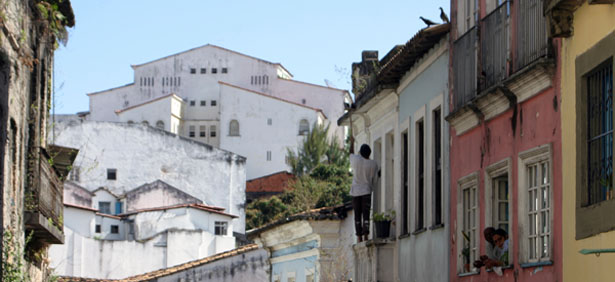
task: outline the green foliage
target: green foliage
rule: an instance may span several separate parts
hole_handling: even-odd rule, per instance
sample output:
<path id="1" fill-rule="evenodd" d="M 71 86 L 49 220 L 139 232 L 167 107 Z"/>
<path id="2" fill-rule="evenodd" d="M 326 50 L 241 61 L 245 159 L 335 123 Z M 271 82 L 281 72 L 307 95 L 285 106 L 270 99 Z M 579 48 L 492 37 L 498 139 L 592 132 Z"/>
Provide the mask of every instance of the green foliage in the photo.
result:
<path id="1" fill-rule="evenodd" d="M 56 39 L 65 45 L 68 37 L 68 34 L 65 27 L 66 17 L 59 10 L 58 3 L 54 3 L 57 1 L 39 0 L 36 6 L 39 12 L 40 16 L 47 24 L 47 28 Z"/>
<path id="2" fill-rule="evenodd" d="M 249 204 L 246 209 L 246 225 L 247 229 L 255 228 L 291 215 L 317 208 L 336 206 L 351 200 L 349 193 L 352 180 L 349 170 L 348 153 L 336 141 L 328 142 L 327 137 L 328 127 L 314 125 L 297 152 L 288 149 L 287 161 L 297 179 L 289 185 L 290 189 L 280 195 L 265 199 L 257 200 Z"/>
<path id="3" fill-rule="evenodd" d="M 30 277 L 26 271 L 26 267 L 24 259 L 24 251 L 20 246 L 11 230 L 5 230 L 3 234 L 2 265 L 2 281 L 15 282 L 30 281 Z M 26 245 L 32 238 L 32 232 L 26 239 Z"/>
<path id="4" fill-rule="evenodd" d="M 382 213 L 374 212 L 372 218 L 372 220 L 375 222 L 386 221 L 392 221 L 395 217 L 395 210 L 390 210 Z"/>

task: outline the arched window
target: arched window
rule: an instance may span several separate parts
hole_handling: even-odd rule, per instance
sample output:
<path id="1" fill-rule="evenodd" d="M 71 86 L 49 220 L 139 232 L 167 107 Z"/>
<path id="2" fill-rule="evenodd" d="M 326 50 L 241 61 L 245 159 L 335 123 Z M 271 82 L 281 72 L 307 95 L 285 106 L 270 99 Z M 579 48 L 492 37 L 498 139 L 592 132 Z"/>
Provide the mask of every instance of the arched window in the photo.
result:
<path id="1" fill-rule="evenodd" d="M 303 119 L 302 119 L 299 124 L 299 135 L 307 135 L 309 132 L 309 124 L 307 120 Z"/>
<path id="2" fill-rule="evenodd" d="M 141 124 L 149 126 L 149 122 L 145 120 L 141 122 L 143 123 Z"/>
<path id="3" fill-rule="evenodd" d="M 128 120 L 127 124 L 128 123 L 129 124 L 133 124 L 134 122 L 132 120 Z"/>
<path id="4" fill-rule="evenodd" d="M 229 136 L 239 136 L 240 132 L 239 124 L 237 120 L 231 120 L 229 124 Z"/>
<path id="5" fill-rule="evenodd" d="M 160 129 L 164 130 L 164 122 L 161 120 L 160 120 L 156 122 L 156 127 Z"/>

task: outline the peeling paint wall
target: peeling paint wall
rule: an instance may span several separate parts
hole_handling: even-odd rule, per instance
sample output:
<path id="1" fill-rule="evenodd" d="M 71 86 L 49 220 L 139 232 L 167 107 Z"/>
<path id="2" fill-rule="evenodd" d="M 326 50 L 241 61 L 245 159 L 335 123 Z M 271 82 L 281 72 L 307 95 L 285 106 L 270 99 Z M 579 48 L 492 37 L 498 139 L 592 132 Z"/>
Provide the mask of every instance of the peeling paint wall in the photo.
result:
<path id="1" fill-rule="evenodd" d="M 234 281 L 270 281 L 270 266 L 267 251 L 260 248 L 255 250 L 214 261 L 206 264 L 188 269 L 181 272 L 162 277 L 156 279 L 155 282 L 199 281 L 215 281 L 219 282 Z"/>
<path id="2" fill-rule="evenodd" d="M 201 200 L 206 204 L 226 208 L 225 212 L 239 216 L 233 223 L 234 230 L 243 234 L 245 227 L 245 159 L 241 156 L 200 143 L 182 138 L 170 133 L 142 125 L 104 122 L 59 122 L 55 127 L 56 135 L 53 139 L 55 144 L 81 149 L 73 165 L 80 168 L 80 178 L 78 184 L 91 191 L 103 186 L 116 195 L 120 195 L 142 185 L 159 179 Z M 117 180 L 107 180 L 107 168 L 117 169 Z"/>

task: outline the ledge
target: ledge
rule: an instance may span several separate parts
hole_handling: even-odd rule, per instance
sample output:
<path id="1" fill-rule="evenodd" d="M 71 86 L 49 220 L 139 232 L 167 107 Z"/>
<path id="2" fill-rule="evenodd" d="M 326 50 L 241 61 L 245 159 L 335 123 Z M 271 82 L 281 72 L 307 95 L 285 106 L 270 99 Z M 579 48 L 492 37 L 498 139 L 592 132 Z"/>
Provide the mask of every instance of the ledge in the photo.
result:
<path id="1" fill-rule="evenodd" d="M 478 275 L 481 273 L 478 271 L 472 271 L 470 272 L 462 273 L 458 273 L 458 277 L 464 277 L 476 275 Z"/>
<path id="2" fill-rule="evenodd" d="M 406 233 L 404 234 L 403 234 L 399 236 L 398 235 L 398 239 L 402 239 L 410 237 L 411 235 L 410 233 Z"/>
<path id="3" fill-rule="evenodd" d="M 430 227 L 429 226 L 429 230 L 436 230 L 442 228 L 446 227 L 445 226 L 445 224 L 443 223 L 439 224 L 433 225 Z"/>
<path id="4" fill-rule="evenodd" d="M 49 219 L 40 213 L 36 212 L 25 212 L 24 218 L 25 222 L 26 230 L 34 232 L 32 236 L 36 239 L 44 241 L 51 244 L 64 244 L 64 236 L 63 232 L 51 223 Z"/>
<path id="5" fill-rule="evenodd" d="M 414 235 L 418 235 L 427 231 L 427 229 L 425 228 L 420 228 L 422 229 L 415 230 L 415 231 L 410 234 Z"/>
<path id="6" fill-rule="evenodd" d="M 540 267 L 545 266 L 549 266 L 553 265 L 553 262 L 551 261 L 543 261 L 545 262 L 540 262 L 526 263 L 520 264 L 520 267 L 523 268 Z"/>

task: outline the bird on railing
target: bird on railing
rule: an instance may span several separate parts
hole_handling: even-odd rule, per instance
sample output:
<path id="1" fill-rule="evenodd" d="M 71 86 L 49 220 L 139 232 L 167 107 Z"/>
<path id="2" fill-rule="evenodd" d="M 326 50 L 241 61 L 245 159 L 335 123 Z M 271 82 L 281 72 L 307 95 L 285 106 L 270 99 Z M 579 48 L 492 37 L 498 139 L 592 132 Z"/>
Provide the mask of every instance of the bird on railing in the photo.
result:
<path id="1" fill-rule="evenodd" d="M 442 7 L 438 8 L 441 10 L 440 18 L 442 19 L 443 23 L 450 23 L 448 16 L 447 16 Z"/>
<path id="2" fill-rule="evenodd" d="M 428 26 L 426 27 L 431 27 L 429 26 L 434 25 L 438 24 L 428 19 L 424 18 L 421 16 L 422 17 L 418 17 Z"/>

